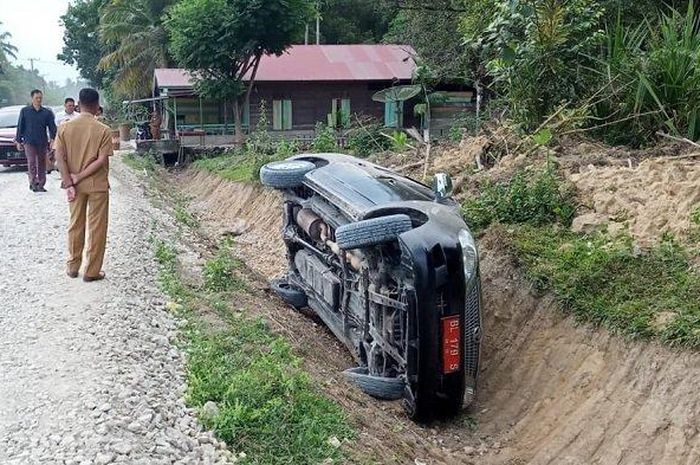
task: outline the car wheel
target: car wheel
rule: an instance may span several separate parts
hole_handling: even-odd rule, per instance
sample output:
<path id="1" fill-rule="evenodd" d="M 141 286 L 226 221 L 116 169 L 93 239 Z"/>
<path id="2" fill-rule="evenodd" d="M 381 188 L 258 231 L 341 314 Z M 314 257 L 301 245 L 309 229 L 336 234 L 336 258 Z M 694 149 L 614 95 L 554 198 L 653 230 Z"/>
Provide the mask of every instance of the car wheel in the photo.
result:
<path id="1" fill-rule="evenodd" d="M 271 281 L 270 286 L 272 291 L 288 304 L 296 309 L 300 309 L 306 307 L 308 304 L 308 300 L 305 292 L 293 286 L 285 279 L 279 279 Z"/>
<path id="2" fill-rule="evenodd" d="M 372 397 L 384 400 L 396 400 L 403 397 L 406 385 L 405 380 L 398 378 L 392 378 L 369 375 L 367 367 L 358 367 L 346 370 L 344 373 L 347 378 L 355 384 L 364 392 Z"/>
<path id="3" fill-rule="evenodd" d="M 278 189 L 288 189 L 298 187 L 302 185 L 305 174 L 316 168 L 314 164 L 310 162 L 301 160 L 283 160 L 285 161 L 272 162 L 263 166 L 260 171 L 260 179 L 263 185 Z"/>
<path id="4" fill-rule="evenodd" d="M 375 245 L 395 240 L 399 235 L 412 229 L 412 225 L 410 217 L 404 214 L 395 214 L 356 222 L 340 226 L 335 231 L 337 245 L 342 249 L 356 249 Z"/>

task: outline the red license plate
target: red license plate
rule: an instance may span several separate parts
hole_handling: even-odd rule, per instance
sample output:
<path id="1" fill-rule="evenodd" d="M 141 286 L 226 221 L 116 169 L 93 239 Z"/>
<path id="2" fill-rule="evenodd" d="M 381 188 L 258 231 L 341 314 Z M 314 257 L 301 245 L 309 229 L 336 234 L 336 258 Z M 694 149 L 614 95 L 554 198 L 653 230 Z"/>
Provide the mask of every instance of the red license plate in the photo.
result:
<path id="1" fill-rule="evenodd" d="M 461 334 L 459 316 L 442 317 L 442 335 L 443 369 L 443 374 L 448 374 L 456 372 L 460 370 L 461 362 Z"/>

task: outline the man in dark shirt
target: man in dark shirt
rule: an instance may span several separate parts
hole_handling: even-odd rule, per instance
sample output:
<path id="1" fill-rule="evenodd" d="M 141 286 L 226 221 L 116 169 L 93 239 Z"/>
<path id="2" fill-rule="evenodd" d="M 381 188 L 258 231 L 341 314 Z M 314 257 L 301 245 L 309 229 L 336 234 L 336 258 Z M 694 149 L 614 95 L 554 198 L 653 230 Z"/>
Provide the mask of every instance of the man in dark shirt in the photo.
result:
<path id="1" fill-rule="evenodd" d="M 53 112 L 49 109 L 42 106 L 43 93 L 36 89 L 31 92 L 32 104 L 21 110 L 17 127 L 16 142 L 19 150 L 24 150 L 27 158 L 30 189 L 35 192 L 45 192 L 47 152 L 56 135 L 56 126 Z"/>

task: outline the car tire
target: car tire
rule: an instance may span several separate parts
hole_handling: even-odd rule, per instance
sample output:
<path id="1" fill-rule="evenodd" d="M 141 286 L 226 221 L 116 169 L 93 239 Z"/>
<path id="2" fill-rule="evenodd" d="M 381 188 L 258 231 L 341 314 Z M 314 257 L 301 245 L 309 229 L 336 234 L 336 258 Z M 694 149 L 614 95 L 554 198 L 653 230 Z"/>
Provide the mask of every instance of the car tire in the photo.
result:
<path id="1" fill-rule="evenodd" d="M 270 282 L 270 289 L 276 294 L 286 303 L 298 310 L 307 306 L 308 306 L 308 300 L 305 292 L 292 285 L 285 279 L 277 279 Z"/>
<path id="2" fill-rule="evenodd" d="M 399 235 L 412 229 L 412 223 L 410 217 L 404 214 L 396 214 L 392 215 L 379 217 L 348 224 L 338 227 L 335 232 L 336 242 L 340 248 L 345 250 L 362 248 L 396 240 Z"/>
<path id="3" fill-rule="evenodd" d="M 272 162 L 265 165 L 260 169 L 260 179 L 263 185 L 278 189 L 289 189 L 301 186 L 305 175 L 317 167 L 311 162 L 300 160 L 284 160 L 282 161 Z"/>
<path id="4" fill-rule="evenodd" d="M 405 380 L 398 378 L 392 378 L 369 375 L 367 367 L 358 367 L 349 369 L 344 371 L 346 378 L 355 384 L 365 393 L 375 398 L 385 400 L 396 400 L 403 397 L 406 386 Z"/>

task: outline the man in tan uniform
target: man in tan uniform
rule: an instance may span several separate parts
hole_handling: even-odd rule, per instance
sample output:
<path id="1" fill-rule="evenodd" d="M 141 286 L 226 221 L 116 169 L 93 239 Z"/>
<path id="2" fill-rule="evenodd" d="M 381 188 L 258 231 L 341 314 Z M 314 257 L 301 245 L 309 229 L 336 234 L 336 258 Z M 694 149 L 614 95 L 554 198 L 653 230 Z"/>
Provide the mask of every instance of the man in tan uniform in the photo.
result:
<path id="1" fill-rule="evenodd" d="M 67 264 L 67 274 L 73 278 L 78 276 L 82 262 L 86 231 L 88 229 L 87 259 L 83 280 L 87 282 L 102 280 L 106 277 L 102 270 L 107 234 L 109 202 L 109 184 L 108 180 L 109 158 L 113 153 L 110 129 L 95 118 L 99 108 L 99 94 L 95 89 L 85 88 L 79 93 L 80 116 L 61 125 L 59 129 L 55 144 L 56 157 L 59 162 L 63 188 L 67 190 L 70 213 L 68 237 L 69 258 Z"/>

